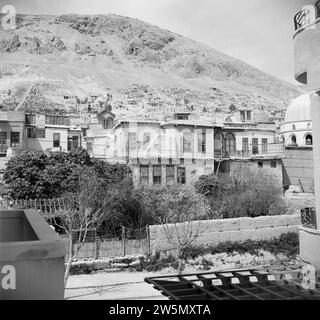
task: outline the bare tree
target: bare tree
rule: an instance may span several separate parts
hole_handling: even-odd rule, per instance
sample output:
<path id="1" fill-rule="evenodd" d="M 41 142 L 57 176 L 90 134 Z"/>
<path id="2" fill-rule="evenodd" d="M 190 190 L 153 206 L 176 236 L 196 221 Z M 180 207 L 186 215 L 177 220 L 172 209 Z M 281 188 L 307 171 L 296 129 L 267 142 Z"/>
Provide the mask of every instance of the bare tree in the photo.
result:
<path id="1" fill-rule="evenodd" d="M 93 169 L 83 169 L 79 175 L 79 188 L 76 193 L 66 194 L 63 198 L 63 206 L 56 213 L 53 219 L 52 219 L 55 225 L 61 228 L 68 237 L 69 242 L 68 253 L 68 259 L 65 272 L 64 281 L 66 286 L 72 263 L 72 262 L 77 256 L 87 237 L 89 230 L 97 230 L 106 219 L 110 213 L 113 202 L 116 192 L 112 186 L 106 188 Z"/>
<path id="2" fill-rule="evenodd" d="M 184 265 L 186 249 L 192 245 L 198 237 L 200 233 L 204 231 L 206 225 L 204 220 L 208 218 L 208 213 L 210 212 L 210 208 L 204 197 L 192 190 L 184 189 L 166 192 L 161 195 L 159 205 L 161 213 L 159 219 L 168 242 L 177 251 L 178 261 L 178 275 L 181 275 Z"/>

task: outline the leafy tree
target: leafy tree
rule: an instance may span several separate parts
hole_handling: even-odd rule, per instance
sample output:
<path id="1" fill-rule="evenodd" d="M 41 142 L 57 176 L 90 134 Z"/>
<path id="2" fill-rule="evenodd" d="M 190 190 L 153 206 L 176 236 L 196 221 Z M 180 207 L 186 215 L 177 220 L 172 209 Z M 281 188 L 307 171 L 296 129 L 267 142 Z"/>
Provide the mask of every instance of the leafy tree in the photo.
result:
<path id="1" fill-rule="evenodd" d="M 77 190 L 79 181 L 78 179 L 79 169 L 84 168 L 93 168 L 96 174 L 100 177 L 102 182 L 105 187 L 111 183 L 122 183 L 132 187 L 132 180 L 130 168 L 125 165 L 117 164 L 112 164 L 95 159 L 90 158 L 86 150 L 80 149 L 69 153 L 59 152 L 50 153 L 39 151 L 30 151 L 24 152 L 16 156 L 9 160 L 4 176 L 4 180 L 7 186 L 8 195 L 15 199 L 36 198 L 52 198 L 59 197 L 68 192 L 74 192 Z"/>

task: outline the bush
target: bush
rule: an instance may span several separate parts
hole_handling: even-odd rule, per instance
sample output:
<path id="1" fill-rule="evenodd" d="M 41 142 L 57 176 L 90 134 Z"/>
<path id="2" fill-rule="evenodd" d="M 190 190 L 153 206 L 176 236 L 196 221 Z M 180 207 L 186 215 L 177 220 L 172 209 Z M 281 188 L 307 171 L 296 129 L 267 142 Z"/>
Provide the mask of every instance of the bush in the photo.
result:
<path id="1" fill-rule="evenodd" d="M 195 185 L 197 192 L 203 195 L 207 198 L 211 208 L 211 219 L 221 219 L 241 217 L 256 217 L 260 216 L 285 214 L 287 210 L 285 203 L 281 196 L 282 192 L 278 184 L 270 177 L 260 176 L 254 173 L 240 170 L 231 178 L 224 175 L 217 176 L 213 175 L 205 176 L 200 177 L 198 182 Z"/>

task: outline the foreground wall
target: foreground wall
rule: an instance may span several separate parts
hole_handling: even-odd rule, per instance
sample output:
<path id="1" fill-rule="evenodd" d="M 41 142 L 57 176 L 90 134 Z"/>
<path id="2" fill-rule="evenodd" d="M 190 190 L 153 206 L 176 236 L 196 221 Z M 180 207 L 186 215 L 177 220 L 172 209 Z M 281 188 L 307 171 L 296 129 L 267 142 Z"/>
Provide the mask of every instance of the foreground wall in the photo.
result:
<path id="1" fill-rule="evenodd" d="M 282 234 L 291 232 L 298 233 L 298 229 L 301 224 L 301 219 L 300 215 L 284 215 L 282 216 L 273 216 L 253 218 L 242 218 L 218 220 L 211 220 L 200 223 L 198 222 L 193 222 L 192 229 L 195 230 L 199 230 L 199 235 L 194 244 L 201 245 L 207 245 L 230 241 L 244 241 L 249 239 L 254 240 L 266 240 L 278 237 Z M 162 225 L 158 225 L 156 226 L 150 226 L 150 240 L 151 250 L 154 252 L 158 250 L 170 250 L 175 248 L 167 239 L 166 232 Z M 185 225 L 179 223 L 177 226 L 179 234 L 182 236 Z M 169 225 L 168 228 L 170 234 L 175 234 L 175 225 Z"/>
<path id="2" fill-rule="evenodd" d="M 40 215 L 34 210 L 17 211 L 13 210 L 0 211 L 0 300 L 55 300 L 64 298 L 64 266 L 65 244 L 50 227 Z M 9 288 L 3 282 L 11 284 Z M 8 267 L 12 270 L 8 273 Z M 10 275 L 10 279 L 5 277 Z"/>

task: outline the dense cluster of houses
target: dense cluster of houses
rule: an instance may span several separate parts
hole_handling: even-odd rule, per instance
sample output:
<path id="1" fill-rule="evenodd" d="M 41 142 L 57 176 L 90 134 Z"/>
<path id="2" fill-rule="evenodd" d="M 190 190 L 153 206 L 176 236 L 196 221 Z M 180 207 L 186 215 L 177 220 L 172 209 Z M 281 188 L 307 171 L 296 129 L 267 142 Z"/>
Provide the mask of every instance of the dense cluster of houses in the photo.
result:
<path id="1" fill-rule="evenodd" d="M 245 103 L 241 103 L 241 96 L 236 96 L 237 107 L 228 108 L 228 112 L 222 113 L 213 111 L 205 112 L 209 102 L 223 94 L 216 88 L 212 88 L 212 97 L 199 92 L 176 88 L 153 88 L 141 85 L 134 85 L 128 89 L 103 95 L 93 93 L 85 99 L 70 95 L 66 92 L 61 98 L 69 111 L 62 114 L 37 112 L 18 107 L 13 110 L 0 111 L 0 171 L 4 171 L 7 161 L 14 155 L 24 150 L 60 151 L 69 152 L 78 148 L 85 148 L 91 156 L 107 161 L 129 164 L 134 172 L 135 183 L 152 185 L 193 184 L 202 174 L 221 173 L 233 174 L 239 170 L 239 166 L 247 168 L 251 172 L 256 171 L 261 175 L 268 175 L 273 177 L 283 186 L 283 161 L 286 146 L 312 146 L 311 122 L 307 96 L 298 97 L 289 107 L 288 111 L 282 110 L 269 112 L 261 108 L 248 108 Z M 296 110 L 306 110 L 301 113 Z"/>
<path id="2" fill-rule="evenodd" d="M 0 162 L 3 171 L 7 160 L 14 155 L 24 150 L 61 151 L 68 152 L 80 147 L 86 149 L 91 156 L 108 161 L 126 163 L 132 167 L 136 184 L 165 185 L 178 183 L 183 184 L 191 184 L 201 175 L 219 171 L 232 173 L 233 167 L 241 163 L 260 170 L 281 179 L 281 158 L 283 154 L 282 144 L 277 142 L 274 123 L 268 121 L 256 122 L 254 111 L 247 109 L 235 110 L 222 122 L 200 120 L 192 113 L 184 112 L 176 112 L 166 116 L 164 120 L 118 119 L 109 106 L 100 112 L 95 111 L 79 114 L 69 114 L 61 115 L 30 113 L 22 111 L 6 111 L 0 112 Z"/>

